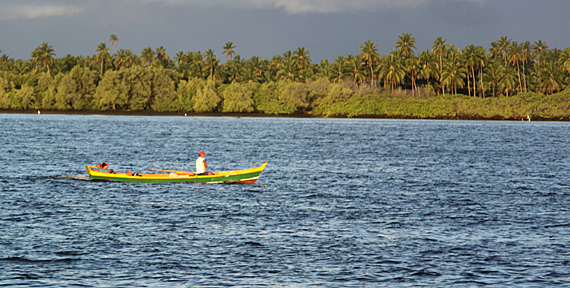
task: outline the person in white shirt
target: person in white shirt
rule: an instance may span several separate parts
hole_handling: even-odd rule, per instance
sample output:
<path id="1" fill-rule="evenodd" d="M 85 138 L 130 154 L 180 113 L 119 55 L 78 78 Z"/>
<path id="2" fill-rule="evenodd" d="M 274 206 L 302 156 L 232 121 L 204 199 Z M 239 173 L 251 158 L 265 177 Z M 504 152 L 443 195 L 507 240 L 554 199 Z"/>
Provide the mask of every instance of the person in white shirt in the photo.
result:
<path id="1" fill-rule="evenodd" d="M 209 172 L 206 172 L 206 168 L 209 166 L 206 164 L 205 157 L 205 153 L 204 151 L 200 151 L 199 154 L 199 156 L 196 161 L 196 171 L 195 175 L 209 175 L 213 174 Z"/>

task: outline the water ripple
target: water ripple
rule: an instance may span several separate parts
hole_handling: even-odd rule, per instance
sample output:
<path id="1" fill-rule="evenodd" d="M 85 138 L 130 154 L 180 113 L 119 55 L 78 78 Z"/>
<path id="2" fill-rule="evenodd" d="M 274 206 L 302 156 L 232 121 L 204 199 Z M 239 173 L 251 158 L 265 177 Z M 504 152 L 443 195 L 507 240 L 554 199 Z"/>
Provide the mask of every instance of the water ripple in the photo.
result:
<path id="1" fill-rule="evenodd" d="M 314 287 L 540 287 L 565 286 L 570 278 L 568 243 L 570 236 L 569 160 L 565 157 L 569 152 L 568 123 L 447 121 L 339 119 L 236 118 L 21 115 L 0 115 L 4 135 L 0 159 L 13 159 L 0 179 L 0 286 L 51 287 L 149 287 Z M 270 161 L 257 185 L 132 184 L 89 181 L 82 165 L 106 161 L 119 170 L 143 171 L 149 167 L 192 169 L 195 151 L 206 150 L 211 169 L 246 168 Z"/>

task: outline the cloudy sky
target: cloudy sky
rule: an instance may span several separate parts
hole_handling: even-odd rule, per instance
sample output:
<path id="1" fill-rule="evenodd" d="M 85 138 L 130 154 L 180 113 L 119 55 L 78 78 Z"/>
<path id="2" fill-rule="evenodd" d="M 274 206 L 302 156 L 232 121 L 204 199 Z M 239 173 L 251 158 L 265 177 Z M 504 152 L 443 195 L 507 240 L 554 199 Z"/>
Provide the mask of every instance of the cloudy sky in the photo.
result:
<path id="1" fill-rule="evenodd" d="M 225 43 L 231 40 L 242 59 L 256 55 L 267 59 L 302 46 L 308 49 L 314 62 L 326 59 L 333 61 L 336 57 L 359 53 L 359 47 L 365 40 L 371 40 L 378 44 L 382 55 L 391 52 L 400 33 L 411 33 L 416 40 L 418 51 L 428 50 L 439 35 L 460 49 L 472 44 L 490 47 L 490 43 L 505 35 L 517 42 L 543 40 L 552 48 L 570 48 L 570 0 L 564 0 L 0 0 L 0 50 L 9 56 L 18 59 L 29 59 L 31 51 L 45 41 L 52 45 L 58 58 L 67 55 L 94 55 L 97 44 L 104 42 L 110 47 L 109 36 L 115 33 L 118 37 L 117 49 L 130 49 L 138 55 L 145 47 L 157 48 L 162 45 L 172 57 L 179 51 L 203 51 L 212 48 L 223 61 L 221 54 Z"/>

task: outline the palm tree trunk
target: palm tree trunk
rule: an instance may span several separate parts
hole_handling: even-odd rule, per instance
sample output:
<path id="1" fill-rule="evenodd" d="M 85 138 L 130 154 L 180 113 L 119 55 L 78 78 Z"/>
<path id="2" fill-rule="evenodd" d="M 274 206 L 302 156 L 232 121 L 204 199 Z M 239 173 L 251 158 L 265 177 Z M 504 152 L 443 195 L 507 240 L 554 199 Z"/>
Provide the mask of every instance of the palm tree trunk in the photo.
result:
<path id="1" fill-rule="evenodd" d="M 476 82 L 474 67 L 472 65 L 471 70 L 472 68 L 473 84 L 473 91 L 474 97 L 477 97 Z"/>
<path id="2" fill-rule="evenodd" d="M 411 78 L 412 91 L 412 97 L 415 97 L 415 87 L 414 74 L 412 71 L 411 76 L 412 80 Z"/>
<path id="3" fill-rule="evenodd" d="M 440 71 L 439 75 L 440 77 L 440 82 L 441 80 L 441 75 L 443 70 L 442 59 L 442 55 L 439 56 L 440 67 L 439 65 Z M 443 85 L 441 85 L 442 87 L 442 93 L 445 97 L 445 89 Z"/>
<path id="4" fill-rule="evenodd" d="M 480 84 L 481 84 L 480 86 L 482 90 L 482 97 L 485 98 L 485 89 L 483 85 L 483 77 L 482 72 L 483 74 L 483 69 L 480 69 Z"/>
<path id="5" fill-rule="evenodd" d="M 471 97 L 471 93 L 470 80 L 470 76 L 467 77 L 468 83 L 468 96 Z"/>
<path id="6" fill-rule="evenodd" d="M 419 91 L 418 86 L 417 84 L 416 86 L 416 77 L 412 71 L 412 87 L 415 87 L 414 91 L 418 92 Z"/>
<path id="7" fill-rule="evenodd" d="M 517 62 L 517 72 L 518 76 L 519 86 L 520 89 L 519 89 L 521 93 L 523 92 L 522 87 L 523 89 L 522 85 L 520 73 L 520 67 L 518 61 Z"/>
<path id="8" fill-rule="evenodd" d="M 371 73 L 371 88 L 374 88 L 374 76 L 372 64 L 373 63 L 369 62 L 369 66 Z"/>
<path id="9" fill-rule="evenodd" d="M 523 61 L 523 72 L 524 88 L 524 92 L 527 92 L 527 86 L 525 72 L 525 61 Z"/>

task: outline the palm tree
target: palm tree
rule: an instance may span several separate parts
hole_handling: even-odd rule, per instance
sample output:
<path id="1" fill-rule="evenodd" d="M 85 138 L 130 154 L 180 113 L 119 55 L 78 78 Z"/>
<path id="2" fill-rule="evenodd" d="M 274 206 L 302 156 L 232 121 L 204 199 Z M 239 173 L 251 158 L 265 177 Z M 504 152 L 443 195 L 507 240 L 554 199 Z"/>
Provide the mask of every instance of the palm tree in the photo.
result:
<path id="1" fill-rule="evenodd" d="M 522 71 L 523 76 L 524 88 L 524 92 L 528 92 L 528 88 L 526 80 L 526 63 L 530 61 L 529 60 L 531 57 L 531 46 L 529 41 L 526 41 L 522 43 L 520 47 L 522 63 L 523 65 L 523 73 Z"/>
<path id="2" fill-rule="evenodd" d="M 519 91 L 521 92 L 523 91 L 522 86 L 522 82 L 520 74 L 520 67 L 519 63 L 521 59 L 521 55 L 522 53 L 520 47 L 517 42 L 512 42 L 509 47 L 508 54 L 508 61 L 511 65 L 516 66 L 517 70 L 518 79 L 519 85 Z"/>
<path id="3" fill-rule="evenodd" d="M 443 57 L 447 56 L 447 51 L 448 45 L 446 44 L 445 43 L 447 39 L 442 39 L 442 37 L 439 37 L 433 42 L 431 51 L 439 60 L 439 66 L 440 72 L 442 71 L 443 67 L 443 60 L 442 62 Z"/>
<path id="4" fill-rule="evenodd" d="M 169 59 L 169 56 L 167 52 L 166 54 L 166 48 L 165 48 L 162 46 L 155 48 L 155 54 L 156 56 L 155 61 L 159 63 L 161 66 L 165 67 L 168 65 L 167 63 Z"/>
<path id="5" fill-rule="evenodd" d="M 0 62 L 3 69 L 6 68 L 7 65 L 11 62 L 9 57 L 7 56 L 9 55 L 3 54 L 1 58 L 0 57 Z M 1 51 L 0 49 L 0 53 L 2 53 Z M 12 61 L 13 63 L 13 58 Z"/>
<path id="6" fill-rule="evenodd" d="M 108 60 L 109 55 L 108 52 L 110 49 L 111 48 L 107 48 L 104 42 L 101 42 L 97 47 L 95 50 L 95 52 L 99 52 L 97 55 L 97 59 L 101 64 L 101 70 L 100 74 L 101 78 L 103 76 L 104 68 L 104 63 L 107 58 Z"/>
<path id="7" fill-rule="evenodd" d="M 3 54 L 2 57 L 1 64 L 2 62 L 2 68 L 6 68 L 5 67 L 7 63 L 8 56 L 5 54 Z M 0 50 L 0 53 L 4 53 L 2 52 L 4 51 Z"/>
<path id="8" fill-rule="evenodd" d="M 471 96 L 470 88 L 471 82 L 473 89 L 473 96 L 477 96 L 477 89 L 476 68 L 482 75 L 482 70 L 485 65 L 485 49 L 480 46 L 469 45 L 463 50 L 462 55 L 464 59 L 464 64 L 467 71 L 468 88 L 469 96 Z M 480 76 L 481 81 L 482 83 L 482 76 Z"/>
<path id="9" fill-rule="evenodd" d="M 419 56 L 420 68 L 420 74 L 429 84 L 429 80 L 432 79 L 439 80 L 440 70 L 437 57 L 433 54 L 427 51 L 423 51 Z"/>
<path id="10" fill-rule="evenodd" d="M 560 59 L 562 66 L 561 64 L 563 71 L 567 72 L 569 75 L 570 77 L 570 48 L 566 48 L 562 53 Z"/>
<path id="11" fill-rule="evenodd" d="M 379 61 L 380 57 L 378 46 L 371 40 L 366 40 L 360 47 L 360 57 L 367 65 L 370 71 L 370 81 L 371 87 L 375 87 L 374 78 L 375 64 Z"/>
<path id="12" fill-rule="evenodd" d="M 44 43 L 41 45 L 40 52 L 41 60 L 44 64 L 44 68 L 47 68 L 48 73 L 50 73 L 50 65 L 57 55 L 54 52 L 54 50 L 52 46 L 47 44 L 48 43 Z"/>
<path id="13" fill-rule="evenodd" d="M 403 82 L 406 75 L 406 71 L 402 63 L 402 57 L 398 54 L 392 53 L 385 56 L 380 62 L 378 78 L 384 80 L 385 83 L 389 83 L 392 93 L 395 88 L 399 84 Z"/>
<path id="14" fill-rule="evenodd" d="M 149 47 L 146 47 L 141 51 L 140 58 L 141 59 L 143 64 L 148 67 L 153 63 L 155 55 L 153 50 Z"/>
<path id="15" fill-rule="evenodd" d="M 404 33 L 403 34 L 398 36 L 399 40 L 395 42 L 396 46 L 394 48 L 401 54 L 406 58 L 408 58 L 414 55 L 415 55 L 414 50 L 412 49 L 416 49 L 416 43 L 415 38 L 412 37 L 412 34 Z"/>
<path id="16" fill-rule="evenodd" d="M 343 83 L 344 79 L 346 75 L 346 66 L 347 66 L 346 62 L 346 58 L 342 56 L 339 56 L 332 65 L 333 82 L 340 83 L 338 84 Z"/>
<path id="17" fill-rule="evenodd" d="M 509 38 L 507 36 L 503 36 L 498 40 L 497 45 L 498 49 L 501 56 L 504 60 L 505 67 L 506 65 L 507 67 L 507 58 L 508 54 L 509 46 L 511 43 L 511 39 L 507 39 Z"/>
<path id="18" fill-rule="evenodd" d="M 298 74 L 299 72 L 297 64 L 290 56 L 289 58 L 285 58 L 280 64 L 279 70 L 278 71 L 278 75 L 279 79 L 284 79 L 293 81 L 297 79 L 298 79 Z"/>
<path id="19" fill-rule="evenodd" d="M 49 43 L 44 42 L 31 53 L 31 56 L 36 65 L 35 70 L 33 71 L 37 72 L 37 67 L 39 63 L 43 63 L 44 68 L 47 68 L 47 72 L 50 73 L 50 67 L 51 63 L 56 56 L 54 52 L 53 46 L 49 45 L 47 44 Z"/>
<path id="20" fill-rule="evenodd" d="M 562 81 L 562 74 L 558 67 L 555 63 L 552 62 L 547 64 L 543 64 L 542 68 L 538 75 L 539 83 L 539 87 L 540 87 L 539 91 L 545 94 L 552 94 L 557 91 L 561 90 L 563 86 Z"/>
<path id="21" fill-rule="evenodd" d="M 323 77 L 328 79 L 331 80 L 332 80 L 333 73 L 332 72 L 332 66 L 328 60 L 326 59 L 322 59 L 320 64 L 317 70 L 317 76 Z"/>
<path id="22" fill-rule="evenodd" d="M 531 47 L 533 58 L 535 58 L 537 59 L 537 63 L 540 67 L 540 61 L 543 54 L 548 48 L 547 44 L 541 40 L 537 40 L 539 41 L 535 41 L 533 45 Z"/>
<path id="23" fill-rule="evenodd" d="M 489 88 L 491 89 L 493 98 L 494 97 L 496 97 L 496 89 L 498 88 L 500 80 L 501 80 L 501 75 L 500 73 L 503 66 L 501 66 L 497 63 L 496 62 L 492 62 L 485 68 L 485 72 L 483 76 L 485 85 L 490 86 Z M 487 88 L 483 87 L 483 91 Z"/>
<path id="24" fill-rule="evenodd" d="M 463 50 L 462 55 L 464 59 L 464 66 L 465 64 L 467 71 L 471 70 L 471 74 L 468 73 L 467 79 L 468 83 L 467 82 L 468 92 L 469 96 L 471 96 L 471 83 L 470 79 L 474 80 L 473 81 L 473 96 L 476 96 L 476 82 L 474 69 L 478 64 L 478 56 L 476 52 L 476 49 L 474 45 L 469 45 Z"/>
<path id="25" fill-rule="evenodd" d="M 482 93 L 482 97 L 485 98 L 485 90 L 483 80 L 483 73 L 484 69 L 488 64 L 488 57 L 486 53 L 484 48 L 480 46 L 476 46 L 476 52 L 478 63 L 477 67 L 479 71 L 480 87 Z"/>
<path id="26" fill-rule="evenodd" d="M 298 47 L 293 53 L 293 58 L 295 62 L 299 68 L 300 71 L 304 71 L 310 63 L 310 54 L 308 50 L 303 47 Z"/>
<path id="27" fill-rule="evenodd" d="M 216 69 L 219 62 L 219 61 L 217 58 L 217 57 L 212 49 L 208 49 L 205 53 L 205 64 L 206 64 L 208 68 L 210 73 L 208 78 L 213 80 L 215 72 L 215 68 Z"/>
<path id="28" fill-rule="evenodd" d="M 20 59 L 19 59 L 15 61 L 14 66 L 15 71 L 21 76 L 30 71 L 31 67 L 31 63 L 27 61 L 24 61 Z"/>
<path id="29" fill-rule="evenodd" d="M 126 53 L 127 53 L 127 60 L 126 65 L 129 67 L 131 67 L 135 65 L 141 65 L 142 63 L 140 57 L 134 53 L 129 49 L 128 49 Z"/>
<path id="30" fill-rule="evenodd" d="M 194 53 L 190 52 L 188 55 L 188 59 L 189 58 L 191 62 L 190 67 L 190 74 L 192 77 L 203 78 L 204 64 L 204 57 L 200 50 Z"/>
<path id="31" fill-rule="evenodd" d="M 358 85 L 364 81 L 365 77 L 362 70 L 364 63 L 360 58 L 359 56 L 354 57 L 356 56 L 349 55 L 348 60 L 348 70 L 350 71 L 352 80 Z"/>
<path id="32" fill-rule="evenodd" d="M 134 63 L 134 58 L 136 58 L 136 54 L 135 56 L 130 49 L 120 49 L 117 55 L 114 60 L 115 62 L 115 67 L 119 67 L 119 69 L 123 68 L 124 67 L 129 67 L 133 65 Z"/>
<path id="33" fill-rule="evenodd" d="M 285 61 L 286 60 L 292 60 L 293 58 L 293 52 L 290 50 L 288 50 L 282 54 L 282 57 L 280 57 L 282 61 L 281 62 Z"/>
<path id="34" fill-rule="evenodd" d="M 485 65 L 485 49 L 480 46 L 469 45 L 461 53 L 466 70 L 467 68 L 468 92 L 471 97 L 471 82 L 473 89 L 473 96 L 477 96 L 477 89 L 476 68 L 482 75 L 482 70 Z M 480 76 L 480 77 L 482 81 L 482 76 Z"/>
<path id="35" fill-rule="evenodd" d="M 282 57 L 278 55 L 274 55 L 271 60 L 268 61 L 268 65 L 266 73 L 266 80 L 268 80 L 268 82 L 273 81 L 277 81 L 279 76 L 279 70 L 281 66 L 283 61 Z"/>
<path id="36" fill-rule="evenodd" d="M 31 52 L 31 57 L 30 55 L 31 61 L 30 61 L 34 66 L 34 73 L 37 73 L 39 61 L 40 56 L 39 55 L 39 48 L 40 48 L 39 46 Z"/>
<path id="37" fill-rule="evenodd" d="M 185 53 L 182 51 L 178 51 L 180 52 L 177 52 L 174 58 L 174 61 L 179 65 L 185 63 Z"/>
<path id="38" fill-rule="evenodd" d="M 460 65 L 459 61 L 448 61 L 442 73 L 440 83 L 445 87 L 451 87 L 453 94 L 457 94 L 457 87 L 462 88 L 464 84 L 463 80 L 466 76 L 467 69 L 461 65 Z"/>
<path id="39" fill-rule="evenodd" d="M 498 73 L 500 77 L 499 83 L 498 83 L 500 87 L 504 89 L 505 92 L 507 97 L 509 96 L 509 91 L 513 91 L 514 90 L 516 85 L 515 74 L 512 68 L 507 66 L 507 67 L 500 66 Z"/>
<path id="40" fill-rule="evenodd" d="M 107 41 L 111 42 L 113 49 L 113 55 L 115 55 L 116 54 L 115 47 L 116 42 L 119 42 L 119 39 L 116 34 L 111 34 L 109 40 Z"/>
<path id="41" fill-rule="evenodd" d="M 264 59 L 257 56 L 253 56 L 252 58 L 247 61 L 245 66 L 247 70 L 251 70 L 251 74 L 252 78 L 247 79 L 257 82 L 261 82 L 263 79 L 263 75 L 265 71 L 264 63 Z"/>
<path id="42" fill-rule="evenodd" d="M 223 50 L 223 54 L 227 57 L 225 58 L 233 59 L 233 55 L 235 54 L 235 50 L 233 50 L 237 47 L 233 45 L 233 42 L 228 42 L 224 45 Z"/>
<path id="43" fill-rule="evenodd" d="M 409 73 L 409 76 L 411 80 L 412 88 L 412 94 L 413 98 L 415 96 L 415 92 L 417 89 L 416 82 L 415 80 L 419 78 L 418 75 L 420 74 L 421 68 L 420 62 L 418 58 L 413 55 L 404 60 L 406 72 Z"/>
<path id="44" fill-rule="evenodd" d="M 244 67 L 247 66 L 247 61 L 244 65 L 244 63 L 239 55 L 236 56 L 236 57 L 226 62 L 224 66 L 225 66 L 227 82 L 229 83 L 238 82 L 246 79 L 248 80 L 253 78 L 251 78 L 245 77 L 244 72 L 245 70 L 245 73 L 249 73 L 248 69 Z M 251 76 L 253 76 L 253 72 L 251 72 Z"/>
<path id="45" fill-rule="evenodd" d="M 489 48 L 490 56 L 493 60 L 495 60 L 500 57 L 501 54 L 500 49 L 498 42 L 494 41 L 492 42 L 491 43 L 491 47 Z"/>
<path id="46" fill-rule="evenodd" d="M 447 52 L 447 55 L 446 62 L 452 62 L 459 61 L 459 59 L 461 55 L 459 48 L 458 48 L 453 45 L 449 45 Z M 444 67 L 445 69 L 445 66 Z"/>

